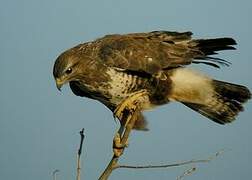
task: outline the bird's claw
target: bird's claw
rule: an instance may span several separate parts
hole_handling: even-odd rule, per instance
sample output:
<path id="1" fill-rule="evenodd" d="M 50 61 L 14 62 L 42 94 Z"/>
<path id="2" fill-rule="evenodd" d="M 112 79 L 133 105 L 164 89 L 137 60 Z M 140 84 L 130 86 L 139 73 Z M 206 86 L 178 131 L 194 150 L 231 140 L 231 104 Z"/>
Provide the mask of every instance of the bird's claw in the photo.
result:
<path id="1" fill-rule="evenodd" d="M 114 117 L 118 118 L 120 120 L 122 119 L 125 113 L 128 114 L 132 113 L 133 112 L 137 109 L 137 106 L 139 106 L 139 99 L 140 101 L 142 97 L 143 99 L 144 94 L 146 94 L 146 92 L 144 91 L 139 91 L 141 92 L 137 92 L 128 97 L 121 102 L 116 108 L 114 112 Z"/>
<path id="2" fill-rule="evenodd" d="M 118 157 L 122 155 L 125 147 L 128 147 L 128 141 L 124 144 L 121 143 L 121 138 L 119 133 L 116 133 L 114 138 L 113 141 L 113 151 L 115 156 Z"/>
<path id="3" fill-rule="evenodd" d="M 125 100 L 120 104 L 117 107 L 114 112 L 114 118 L 119 118 L 117 119 L 122 120 L 123 116 L 125 115 L 123 114 L 127 114 L 136 109 L 136 106 L 133 104 L 132 104 L 130 100 L 127 99 Z"/>

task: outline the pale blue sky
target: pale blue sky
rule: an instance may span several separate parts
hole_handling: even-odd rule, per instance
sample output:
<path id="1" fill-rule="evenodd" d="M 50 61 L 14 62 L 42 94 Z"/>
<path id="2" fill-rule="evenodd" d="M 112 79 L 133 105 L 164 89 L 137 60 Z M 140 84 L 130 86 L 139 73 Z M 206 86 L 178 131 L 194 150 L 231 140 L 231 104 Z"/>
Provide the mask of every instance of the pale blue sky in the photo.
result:
<path id="1" fill-rule="evenodd" d="M 71 1 L 61 0 L 0 0 L 0 83 L 0 179 L 9 180 L 17 179 L 22 180 L 34 179 L 39 180 L 51 179 L 52 170 L 60 169 L 59 179 L 75 179 L 76 154 L 79 142 L 79 130 L 84 127 L 86 134 L 82 159 L 83 167 L 83 179 L 97 179 L 111 157 L 111 140 L 118 125 L 113 121 L 112 114 L 101 104 L 95 101 L 74 96 L 66 85 L 63 89 L 63 93 L 57 92 L 52 74 L 52 67 L 57 56 L 63 51 L 81 42 L 89 41 L 109 33 L 117 33 L 140 32 L 156 30 L 163 30 L 194 31 L 194 37 L 200 38 L 229 36 L 236 39 L 238 43 L 238 50 L 221 53 L 220 57 L 224 57 L 233 63 L 229 69 L 225 67 L 220 70 L 202 66 L 196 67 L 219 79 L 246 85 L 251 89 L 252 85 L 251 76 L 252 58 L 251 47 L 252 33 L 251 13 L 252 1 L 218 0 L 158 0 L 152 1 L 138 0 L 75 0 Z M 251 163 L 252 141 L 251 126 L 252 105 L 250 101 L 246 106 L 245 112 L 240 114 L 237 121 L 227 126 L 221 126 L 210 121 L 180 104 L 172 104 L 163 106 L 145 114 L 149 120 L 150 132 L 133 132 L 130 141 L 130 145 L 120 162 L 124 164 L 156 164 L 205 157 L 223 148 L 231 149 L 209 164 L 198 165 L 198 171 L 186 179 L 200 180 L 205 179 L 220 179 L 225 180 L 250 179 L 252 168 Z M 185 170 L 189 166 L 172 169 L 144 170 L 116 170 L 111 177 L 112 180 L 137 179 L 174 179 Z"/>

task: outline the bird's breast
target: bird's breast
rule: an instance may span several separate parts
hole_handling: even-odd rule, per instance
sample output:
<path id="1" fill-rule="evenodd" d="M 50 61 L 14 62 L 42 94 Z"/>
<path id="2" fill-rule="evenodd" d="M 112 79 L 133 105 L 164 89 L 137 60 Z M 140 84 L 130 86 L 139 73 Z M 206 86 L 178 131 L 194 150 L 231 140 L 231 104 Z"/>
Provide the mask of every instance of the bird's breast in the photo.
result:
<path id="1" fill-rule="evenodd" d="M 114 69 L 111 68 L 110 67 L 106 73 L 110 76 L 110 79 L 108 83 L 109 85 L 108 92 L 111 98 L 110 100 L 113 104 L 117 105 L 125 98 L 131 95 L 131 94 L 144 88 L 146 88 L 146 86 L 148 82 L 148 80 L 133 74 L 127 73 L 123 71 L 118 71 Z"/>

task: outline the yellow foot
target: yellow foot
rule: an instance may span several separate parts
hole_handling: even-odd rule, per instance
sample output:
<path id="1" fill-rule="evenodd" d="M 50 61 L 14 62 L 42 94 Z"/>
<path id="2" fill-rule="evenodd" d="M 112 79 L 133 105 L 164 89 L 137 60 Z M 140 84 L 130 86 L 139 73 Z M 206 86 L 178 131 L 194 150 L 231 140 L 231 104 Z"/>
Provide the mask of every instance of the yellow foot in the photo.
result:
<path id="1" fill-rule="evenodd" d="M 122 101 L 116 108 L 114 112 L 114 116 L 121 120 L 124 114 L 127 115 L 135 111 L 137 107 L 138 106 L 142 106 L 142 104 L 144 104 L 147 99 L 148 101 L 148 92 L 145 90 L 141 90 L 143 91 L 136 92 L 131 95 Z"/>
<path id="2" fill-rule="evenodd" d="M 124 144 L 121 143 L 121 138 L 119 133 L 116 133 L 114 138 L 113 141 L 113 149 L 114 155 L 118 157 L 122 155 L 125 147 L 128 147 L 128 141 Z"/>

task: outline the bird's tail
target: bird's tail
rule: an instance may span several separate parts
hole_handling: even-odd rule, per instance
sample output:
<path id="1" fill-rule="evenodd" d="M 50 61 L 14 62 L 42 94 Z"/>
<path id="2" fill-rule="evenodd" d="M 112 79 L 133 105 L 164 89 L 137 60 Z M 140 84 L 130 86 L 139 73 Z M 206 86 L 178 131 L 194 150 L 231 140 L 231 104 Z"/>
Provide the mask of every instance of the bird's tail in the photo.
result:
<path id="1" fill-rule="evenodd" d="M 248 88 L 244 86 L 211 79 L 202 75 L 198 76 L 193 79 L 198 81 L 190 83 L 184 80 L 184 88 L 187 89 L 184 95 L 180 89 L 177 89 L 177 93 L 181 93 L 176 95 L 178 101 L 182 102 L 182 103 L 195 111 L 220 124 L 225 124 L 234 121 L 239 112 L 243 110 L 243 105 L 247 100 L 251 98 L 251 94 Z M 176 78 L 177 80 L 177 84 L 179 79 L 175 77 L 174 80 L 175 88 L 176 86 Z M 190 78 L 197 74 L 191 72 Z M 189 74 L 189 72 L 184 72 L 185 76 Z M 174 90 L 176 91 L 176 87 Z"/>

